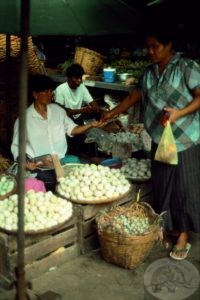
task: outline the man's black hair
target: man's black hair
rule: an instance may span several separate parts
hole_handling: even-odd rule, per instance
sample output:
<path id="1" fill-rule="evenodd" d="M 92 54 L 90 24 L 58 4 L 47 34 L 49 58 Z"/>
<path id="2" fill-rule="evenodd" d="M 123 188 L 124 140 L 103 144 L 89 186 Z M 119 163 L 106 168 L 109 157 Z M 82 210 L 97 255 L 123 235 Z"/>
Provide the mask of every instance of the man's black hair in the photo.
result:
<path id="1" fill-rule="evenodd" d="M 50 89 L 54 89 L 54 85 L 55 85 L 52 79 L 49 77 L 45 75 L 41 74 L 35 74 L 37 75 L 32 75 L 29 80 L 29 89 L 32 93 L 34 91 L 38 92 Z"/>
<path id="2" fill-rule="evenodd" d="M 66 72 L 66 76 L 69 78 L 73 77 L 78 78 L 82 78 L 82 77 L 84 74 L 85 73 L 83 68 L 80 64 L 74 63 L 72 64 L 67 68 Z"/>

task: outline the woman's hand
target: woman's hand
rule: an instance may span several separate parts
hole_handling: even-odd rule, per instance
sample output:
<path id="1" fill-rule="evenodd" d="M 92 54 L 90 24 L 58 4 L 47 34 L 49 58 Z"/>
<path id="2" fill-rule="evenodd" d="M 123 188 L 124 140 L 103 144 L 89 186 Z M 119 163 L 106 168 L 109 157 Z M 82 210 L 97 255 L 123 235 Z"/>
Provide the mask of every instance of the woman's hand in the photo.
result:
<path id="1" fill-rule="evenodd" d="M 114 117 L 112 111 L 106 111 L 106 110 L 102 112 L 101 117 L 101 121 L 104 122 L 105 122 L 113 118 Z"/>
<path id="2" fill-rule="evenodd" d="M 98 121 L 94 121 L 90 123 L 91 127 L 94 128 L 100 128 L 104 127 L 107 123 L 108 122 Z"/>
<path id="3" fill-rule="evenodd" d="M 167 107 L 165 108 L 164 109 L 163 116 L 161 122 L 162 125 L 165 126 L 167 121 L 168 121 L 173 124 L 173 123 L 177 122 L 175 121 L 181 117 L 180 110 L 172 108 Z"/>

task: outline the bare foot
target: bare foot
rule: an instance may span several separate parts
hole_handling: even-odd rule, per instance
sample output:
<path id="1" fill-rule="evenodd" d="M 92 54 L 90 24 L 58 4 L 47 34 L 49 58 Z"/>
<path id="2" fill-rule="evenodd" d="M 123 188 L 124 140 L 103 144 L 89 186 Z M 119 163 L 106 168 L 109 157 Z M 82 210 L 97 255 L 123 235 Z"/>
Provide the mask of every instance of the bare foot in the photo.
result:
<path id="1" fill-rule="evenodd" d="M 181 232 L 178 238 L 175 247 L 174 245 L 172 252 L 171 250 L 170 256 L 175 259 L 184 259 L 186 257 L 189 250 L 190 249 L 188 241 L 189 240 L 189 236 L 188 232 Z"/>

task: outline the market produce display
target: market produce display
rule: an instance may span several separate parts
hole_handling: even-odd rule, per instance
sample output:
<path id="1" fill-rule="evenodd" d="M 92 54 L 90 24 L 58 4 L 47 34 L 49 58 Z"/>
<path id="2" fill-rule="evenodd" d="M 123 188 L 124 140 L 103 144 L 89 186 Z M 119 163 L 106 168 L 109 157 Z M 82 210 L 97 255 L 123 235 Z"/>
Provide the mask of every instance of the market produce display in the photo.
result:
<path id="1" fill-rule="evenodd" d="M 114 229 L 118 231 L 123 234 L 135 234 L 133 235 L 143 234 L 147 231 L 149 227 L 149 223 L 148 218 L 144 217 L 145 218 L 137 217 L 132 217 L 130 214 L 130 217 L 127 213 L 127 215 L 121 215 L 113 218 Z"/>
<path id="2" fill-rule="evenodd" d="M 159 235 L 161 216 L 155 213 L 155 212 L 149 204 L 145 202 L 139 202 L 139 191 L 136 200 L 128 205 L 111 207 L 112 208 L 106 208 L 102 210 L 97 214 L 96 219 L 99 239 L 103 258 L 108 262 L 130 269 L 136 268 L 145 258 L 148 255 Z"/>
<path id="3" fill-rule="evenodd" d="M 100 231 L 106 231 L 110 233 L 126 235 L 144 235 L 150 230 L 150 226 L 152 222 L 149 220 L 147 206 L 146 208 L 146 203 L 142 203 L 134 202 L 131 206 L 127 208 L 119 206 L 111 209 L 110 211 L 106 209 L 101 211 L 97 217 L 98 229 Z"/>
<path id="4" fill-rule="evenodd" d="M 16 182 L 13 176 L 10 175 L 5 173 L 2 173 L 0 176 L 0 199 L 2 199 L 12 192 L 16 186 Z"/>
<path id="5" fill-rule="evenodd" d="M 145 180 L 147 180 L 151 178 L 151 172 L 150 167 L 151 169 L 151 163 L 150 159 L 143 159 L 129 158 L 123 160 L 123 165 L 120 170 L 125 176 L 127 178 L 140 181 Z"/>
<path id="6" fill-rule="evenodd" d="M 41 192 L 37 192 L 30 190 L 26 192 L 24 200 L 25 202 L 24 221 L 25 225 L 25 233 L 34 233 L 47 231 L 52 228 L 62 224 L 72 217 L 73 212 L 72 210 L 72 203 L 55 195 L 50 191 L 45 193 Z M 18 194 L 14 194 L 0 202 L 0 228 L 7 231 L 15 232 L 17 230 L 18 210 Z"/>
<path id="7" fill-rule="evenodd" d="M 105 67 L 110 67 L 115 68 L 117 73 L 129 73 L 134 79 L 135 77 L 135 82 L 137 82 L 141 75 L 149 64 L 151 63 L 149 62 L 151 61 L 142 59 L 143 60 L 136 60 L 134 61 L 130 59 L 120 59 L 108 64 L 104 64 Z"/>
<path id="8" fill-rule="evenodd" d="M 129 131 L 124 132 L 123 130 L 122 132 L 114 133 L 110 133 L 110 138 L 113 144 L 113 146 L 116 142 L 121 143 L 127 143 L 127 142 L 131 144 L 132 146 L 132 152 L 138 151 L 143 149 L 143 145 L 142 140 L 139 135 Z"/>
<path id="9" fill-rule="evenodd" d="M 59 183 L 57 188 L 57 192 L 62 196 L 70 200 L 75 202 L 86 203 L 95 203 L 110 202 L 120 198 L 130 191 L 131 187 L 130 183 L 120 171 L 119 169 L 111 169 L 108 167 L 92 164 L 82 164 L 81 166 L 73 167 L 66 177 L 59 178 Z"/>

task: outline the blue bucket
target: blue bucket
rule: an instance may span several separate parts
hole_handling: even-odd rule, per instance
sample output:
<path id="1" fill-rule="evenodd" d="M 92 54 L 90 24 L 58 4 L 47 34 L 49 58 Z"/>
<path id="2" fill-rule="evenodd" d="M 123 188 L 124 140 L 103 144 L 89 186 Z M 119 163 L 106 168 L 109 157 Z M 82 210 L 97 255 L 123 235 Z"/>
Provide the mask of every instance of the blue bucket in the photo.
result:
<path id="1" fill-rule="evenodd" d="M 104 82 L 112 83 L 116 81 L 116 69 L 110 68 L 105 68 L 107 69 L 103 69 L 103 74 Z"/>

